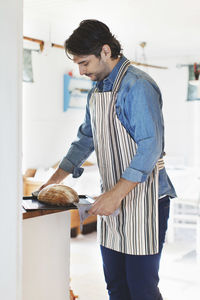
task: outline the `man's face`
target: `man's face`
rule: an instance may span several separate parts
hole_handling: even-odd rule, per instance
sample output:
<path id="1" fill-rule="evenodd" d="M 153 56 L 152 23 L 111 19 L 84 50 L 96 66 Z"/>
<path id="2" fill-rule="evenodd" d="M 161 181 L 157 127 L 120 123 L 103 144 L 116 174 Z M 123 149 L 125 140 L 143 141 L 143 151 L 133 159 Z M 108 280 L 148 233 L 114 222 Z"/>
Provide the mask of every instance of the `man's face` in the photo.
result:
<path id="1" fill-rule="evenodd" d="M 96 57 L 95 55 L 79 56 L 75 56 L 74 54 L 73 61 L 78 64 L 79 68 L 80 75 L 85 75 L 89 77 L 93 81 L 100 81 L 102 80 L 109 75 L 110 71 L 109 66 L 105 58 L 101 56 L 102 57 Z"/>

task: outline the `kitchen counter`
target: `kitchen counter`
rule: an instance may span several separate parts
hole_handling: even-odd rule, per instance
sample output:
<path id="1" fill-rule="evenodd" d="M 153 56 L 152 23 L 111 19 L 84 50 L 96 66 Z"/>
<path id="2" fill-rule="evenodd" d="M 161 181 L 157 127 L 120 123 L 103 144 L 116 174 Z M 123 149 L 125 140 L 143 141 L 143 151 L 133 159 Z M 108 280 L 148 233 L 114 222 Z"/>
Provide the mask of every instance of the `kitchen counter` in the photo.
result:
<path id="1" fill-rule="evenodd" d="M 23 300 L 69 300 L 69 286 L 70 246 L 70 232 L 72 227 L 74 236 L 80 232 L 80 221 L 77 209 L 70 208 L 65 210 L 55 209 L 57 210 L 40 210 L 26 211 L 23 209 L 23 270 Z M 65 184 L 76 190 L 78 194 L 88 194 L 92 196 L 100 194 L 99 187 L 99 175 L 96 166 L 86 166 L 84 174 L 79 178 L 75 180 L 69 176 Z M 38 189 L 42 182 L 35 182 L 29 178 L 24 177 L 24 196 L 30 196 L 32 192 Z M 83 223 L 87 225 L 96 222 L 96 216 L 90 216 Z M 30 174 L 26 176 L 32 176 Z"/>
<path id="2" fill-rule="evenodd" d="M 27 219 L 39 216 L 46 215 L 54 213 L 58 213 L 64 211 L 64 210 L 68 210 L 70 211 L 71 219 L 71 226 L 70 226 L 72 230 L 71 232 L 71 236 L 76 237 L 80 232 L 80 222 L 79 213 L 77 209 L 74 205 L 69 205 L 69 207 L 64 209 L 56 209 L 52 210 L 52 209 L 39 210 L 25 211 L 27 210 L 23 209 L 23 219 Z M 95 216 L 89 216 L 83 223 L 84 226 L 87 225 L 85 226 L 89 225 L 88 230 L 91 230 L 94 228 L 97 221 L 97 217 Z"/>

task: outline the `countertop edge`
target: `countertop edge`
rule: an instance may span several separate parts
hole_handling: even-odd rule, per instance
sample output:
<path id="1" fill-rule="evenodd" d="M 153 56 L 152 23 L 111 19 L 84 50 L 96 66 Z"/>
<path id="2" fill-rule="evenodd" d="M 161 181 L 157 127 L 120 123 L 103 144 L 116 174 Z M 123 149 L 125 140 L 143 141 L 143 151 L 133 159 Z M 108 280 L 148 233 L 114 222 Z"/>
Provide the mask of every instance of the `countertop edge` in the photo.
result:
<path id="1" fill-rule="evenodd" d="M 24 208 L 22 211 L 23 219 L 27 219 L 37 217 L 46 215 L 51 214 L 62 212 L 70 210 L 72 210 L 76 209 L 74 206 L 74 208 L 70 206 L 69 208 L 55 209 L 37 209 L 39 210 L 26 211 Z"/>

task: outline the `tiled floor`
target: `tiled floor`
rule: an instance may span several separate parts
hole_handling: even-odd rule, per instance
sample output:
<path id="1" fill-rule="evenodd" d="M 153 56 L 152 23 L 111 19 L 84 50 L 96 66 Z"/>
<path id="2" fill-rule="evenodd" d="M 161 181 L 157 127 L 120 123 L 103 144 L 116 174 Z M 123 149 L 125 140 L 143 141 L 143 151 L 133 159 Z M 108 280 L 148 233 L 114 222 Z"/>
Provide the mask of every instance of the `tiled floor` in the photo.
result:
<path id="1" fill-rule="evenodd" d="M 177 233 L 176 242 L 169 244 L 166 243 L 163 252 L 160 270 L 160 289 L 165 300 L 200 300 L 200 264 L 197 264 L 194 243 L 194 233 L 182 230 L 182 232 Z M 95 232 L 85 235 L 79 235 L 78 237 L 71 240 L 71 287 L 75 294 L 79 295 L 79 300 L 107 300 L 108 298 L 104 281 L 99 247 L 96 241 L 96 233 Z"/>

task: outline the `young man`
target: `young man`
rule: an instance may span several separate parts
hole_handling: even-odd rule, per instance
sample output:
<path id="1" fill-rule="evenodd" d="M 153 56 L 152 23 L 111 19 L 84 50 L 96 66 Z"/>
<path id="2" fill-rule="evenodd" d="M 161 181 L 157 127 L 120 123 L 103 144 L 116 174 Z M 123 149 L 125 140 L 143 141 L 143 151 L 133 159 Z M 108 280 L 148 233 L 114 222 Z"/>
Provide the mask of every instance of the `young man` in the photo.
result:
<path id="1" fill-rule="evenodd" d="M 164 131 L 162 111 L 162 98 L 159 88 L 149 75 L 130 65 L 129 61 L 121 54 L 121 46 L 105 24 L 96 20 L 86 20 L 81 22 L 79 26 L 65 42 L 65 49 L 68 57 L 70 56 L 79 67 L 80 74 L 85 75 L 97 82 L 95 87 L 89 92 L 84 123 L 80 127 L 78 131 L 78 139 L 73 142 L 67 154 L 63 159 L 58 169 L 43 187 L 49 184 L 61 182 L 68 174 L 72 173 L 74 177 L 79 177 L 84 170 L 80 167 L 94 149 L 95 150 L 102 182 L 102 194 L 98 196 L 89 213 L 93 215 L 98 215 L 98 232 L 103 262 L 104 273 L 108 291 L 111 300 L 162 300 L 158 287 L 159 278 L 158 274 L 160 257 L 165 237 L 169 212 L 169 199 L 176 196 L 175 191 L 166 173 L 163 162 L 164 148 Z M 113 217 L 112 213 L 119 208 L 119 214 Z"/>

